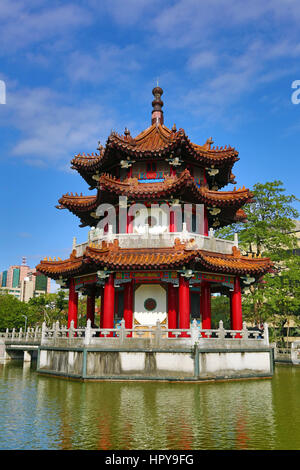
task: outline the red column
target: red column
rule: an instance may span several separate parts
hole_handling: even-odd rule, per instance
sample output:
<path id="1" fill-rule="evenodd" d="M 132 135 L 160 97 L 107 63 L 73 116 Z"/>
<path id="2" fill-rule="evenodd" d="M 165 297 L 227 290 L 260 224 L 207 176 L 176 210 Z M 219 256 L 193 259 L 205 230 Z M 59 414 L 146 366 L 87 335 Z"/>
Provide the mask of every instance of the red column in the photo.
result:
<path id="1" fill-rule="evenodd" d="M 103 329 L 107 328 L 109 329 L 114 327 L 114 308 L 115 294 L 114 279 L 114 275 L 110 274 L 105 284 L 104 291 L 103 314 Z M 113 335 L 112 331 L 109 335 L 109 336 L 113 336 Z"/>
<path id="2" fill-rule="evenodd" d="M 210 284 L 207 282 L 202 282 L 201 285 L 201 291 L 200 304 L 202 319 L 202 329 L 211 329 L 211 295 Z M 205 333 L 201 334 L 205 337 L 206 337 Z"/>
<path id="3" fill-rule="evenodd" d="M 74 328 L 77 328 L 77 324 L 78 306 L 78 294 L 75 290 L 75 282 L 73 278 L 70 281 L 69 289 L 69 293 L 68 314 L 68 329 L 70 326 L 70 324 L 73 319 L 74 322 Z"/>
<path id="4" fill-rule="evenodd" d="M 178 305 L 177 290 L 174 286 L 173 284 L 169 283 L 168 286 L 168 329 L 176 329 L 177 327 L 177 309 Z M 174 337 L 174 336 L 170 331 L 169 333 L 169 337 Z"/>
<path id="5" fill-rule="evenodd" d="M 90 320 L 91 320 L 91 324 L 94 325 L 95 321 L 95 295 L 94 291 L 88 294 L 87 296 L 86 311 L 86 317 L 87 321 Z"/>
<path id="6" fill-rule="evenodd" d="M 179 329 L 190 329 L 190 299 L 189 280 L 180 275 L 179 278 Z M 182 333 L 181 336 L 187 336 L 187 333 Z"/>
<path id="7" fill-rule="evenodd" d="M 129 281 L 131 282 L 126 283 L 124 287 L 124 312 L 125 328 L 130 329 L 132 329 L 133 325 L 133 281 Z M 131 332 L 126 336 L 131 337 L 132 337 L 132 332 Z"/>
<path id="8" fill-rule="evenodd" d="M 233 330 L 241 330 L 243 326 L 242 325 L 242 299 L 241 290 L 240 279 L 239 277 L 235 277 L 234 282 L 234 289 L 231 295 L 232 295 L 231 300 L 231 326 Z"/>
<path id="9" fill-rule="evenodd" d="M 230 310 L 230 328 L 233 329 L 232 320 L 232 297 L 233 291 L 230 291 L 229 294 Z"/>

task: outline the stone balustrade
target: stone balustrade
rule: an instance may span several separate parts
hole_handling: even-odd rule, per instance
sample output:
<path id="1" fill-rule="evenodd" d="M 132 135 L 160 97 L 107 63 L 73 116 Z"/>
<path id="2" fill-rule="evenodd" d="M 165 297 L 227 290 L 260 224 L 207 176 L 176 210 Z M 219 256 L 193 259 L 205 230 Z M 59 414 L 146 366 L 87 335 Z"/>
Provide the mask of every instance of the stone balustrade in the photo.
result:
<path id="1" fill-rule="evenodd" d="M 57 322 L 50 327 L 43 323 L 42 328 L 28 328 L 26 332 L 21 328 L 18 332 L 14 329 L 0 334 L 0 338 L 7 344 L 21 344 L 64 345 L 75 344 L 82 346 L 102 347 L 107 344 L 119 346 L 123 344 L 128 347 L 144 343 L 169 347 L 173 344 L 177 347 L 183 346 L 184 347 L 197 345 L 204 348 L 233 347 L 237 347 L 242 344 L 244 347 L 269 346 L 268 325 L 264 324 L 264 332 L 248 330 L 244 322 L 242 330 L 225 330 L 221 320 L 218 329 L 201 329 L 195 319 L 192 323 L 189 329 L 169 329 L 164 327 L 158 321 L 155 327 L 137 327 L 130 329 L 126 329 L 124 320 L 121 321 L 119 327 L 111 329 L 92 328 L 89 319 L 85 328 L 74 328 L 74 322 L 72 321 L 69 328 L 62 326 Z"/>
<path id="2" fill-rule="evenodd" d="M 113 233 L 111 225 L 107 233 L 103 234 L 103 229 L 92 229 L 89 234 L 87 243 L 78 244 L 74 241 L 73 249 L 75 249 L 77 258 L 82 256 L 86 248 L 90 242 L 96 243 L 101 247 L 103 241 L 111 244 L 114 240 L 118 240 L 119 246 L 124 249 L 133 247 L 140 248 L 151 248 L 174 247 L 176 238 L 183 243 L 187 243 L 187 249 L 196 249 L 227 254 L 231 254 L 233 246 L 238 246 L 237 236 L 234 241 L 217 238 L 214 237 L 211 230 L 208 237 L 204 235 L 187 231 L 185 222 L 181 232 L 173 232 L 151 233 L 147 224 L 143 233 Z"/>
<path id="3" fill-rule="evenodd" d="M 34 328 L 27 328 L 25 332 L 21 327 L 18 332 L 14 327 L 10 332 L 7 328 L 5 332 L 0 332 L 0 338 L 2 338 L 3 339 L 5 343 L 18 342 L 38 343 L 41 341 L 42 335 L 42 329 L 41 327 L 38 327 Z"/>
<path id="4" fill-rule="evenodd" d="M 195 319 L 192 323 L 190 329 L 172 329 L 164 328 L 158 321 L 155 327 L 137 327 L 130 329 L 125 329 L 125 320 L 121 320 L 119 328 L 106 329 L 92 328 L 90 320 L 88 320 L 86 328 L 74 328 L 74 324 L 72 320 L 69 328 L 59 326 L 58 322 L 50 328 L 44 323 L 42 327 L 41 342 L 42 345 L 52 345 L 75 344 L 82 346 L 103 347 L 108 344 L 117 346 L 124 345 L 128 347 L 144 343 L 151 345 L 169 347 L 173 343 L 178 347 L 193 346 L 197 344 L 200 347 L 214 348 L 223 347 L 239 347 L 242 343 L 243 347 L 253 347 L 269 346 L 268 325 L 264 325 L 263 334 L 259 331 L 248 330 L 244 322 L 242 330 L 225 330 L 221 320 L 218 329 L 200 329 Z"/>

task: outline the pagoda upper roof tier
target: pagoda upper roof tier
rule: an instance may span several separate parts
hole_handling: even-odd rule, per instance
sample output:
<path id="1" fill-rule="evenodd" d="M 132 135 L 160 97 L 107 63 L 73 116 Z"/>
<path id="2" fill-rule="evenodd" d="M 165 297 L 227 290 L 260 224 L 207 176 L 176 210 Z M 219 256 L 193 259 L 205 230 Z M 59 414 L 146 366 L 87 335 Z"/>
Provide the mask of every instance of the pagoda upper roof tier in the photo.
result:
<path id="1" fill-rule="evenodd" d="M 252 201 L 253 195 L 250 190 L 243 187 L 232 191 L 215 191 L 211 190 L 206 186 L 199 186 L 186 168 L 180 175 L 166 178 L 163 182 L 151 183 L 139 183 L 137 179 L 131 178 L 122 182 L 106 174 L 99 176 L 99 188 L 97 194 L 92 196 L 82 196 L 66 194 L 59 199 L 59 204 L 58 208 L 62 209 L 66 208 L 81 219 L 82 224 L 91 226 L 95 225 L 94 210 L 102 203 L 118 204 L 118 197 L 127 197 L 129 201 L 157 203 L 159 201 L 179 202 L 183 203 L 204 204 L 208 209 L 217 208 L 221 209 L 220 217 L 220 227 L 234 222 L 246 220 L 246 215 L 240 207 Z M 208 216 L 210 219 L 210 212 Z"/>
<path id="2" fill-rule="evenodd" d="M 174 248 L 134 249 L 121 249 L 116 241 L 110 244 L 103 242 L 101 247 L 93 246 L 87 246 L 83 255 L 77 258 L 75 250 L 67 260 L 52 260 L 46 258 L 39 263 L 37 270 L 42 273 L 53 279 L 63 278 L 67 279 L 79 275 L 91 273 L 100 270 L 116 271 L 137 270 L 147 271 L 159 269 L 163 270 L 170 269 L 176 269 L 180 270 L 184 268 L 196 270 L 202 270 L 219 273 L 237 275 L 247 275 L 254 276 L 256 280 L 266 273 L 272 270 L 273 265 L 269 258 L 250 258 L 242 255 L 235 246 L 231 255 L 215 253 L 201 250 L 191 250 L 188 246 L 177 241 Z"/>
<path id="3" fill-rule="evenodd" d="M 100 152 L 92 155 L 78 154 L 71 160 L 72 168 L 76 169 L 91 187 L 95 187 L 96 183 L 93 177 L 96 173 L 100 173 L 107 170 L 122 160 L 139 161 L 150 159 L 159 160 L 177 157 L 188 163 L 197 162 L 200 166 L 219 169 L 219 173 L 214 180 L 222 186 L 234 181 L 234 176 L 231 172 L 232 167 L 237 160 L 239 160 L 237 151 L 230 146 L 220 147 L 212 147 L 212 142 L 209 138 L 204 145 L 198 145 L 191 142 L 182 128 L 178 130 L 174 128 L 171 130 L 164 125 L 155 123 L 134 138 L 126 130 L 124 136 L 112 131 L 107 140 L 105 148 L 99 146 Z"/>

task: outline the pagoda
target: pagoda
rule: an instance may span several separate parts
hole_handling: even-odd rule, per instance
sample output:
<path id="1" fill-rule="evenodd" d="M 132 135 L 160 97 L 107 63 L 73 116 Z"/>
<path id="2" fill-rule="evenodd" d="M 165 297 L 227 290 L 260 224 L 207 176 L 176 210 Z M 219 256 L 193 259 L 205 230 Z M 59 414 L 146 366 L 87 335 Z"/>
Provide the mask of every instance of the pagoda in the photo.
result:
<path id="1" fill-rule="evenodd" d="M 99 144 L 97 154 L 77 154 L 70 163 L 88 185 L 93 195 L 64 194 L 59 200 L 58 209 L 68 209 L 79 218 L 82 227 L 91 226 L 86 243 L 78 244 L 74 240 L 72 252 L 67 260 L 44 258 L 36 269 L 69 290 L 68 327 L 72 320 L 77 328 L 78 293 L 86 294 L 86 317 L 95 328 L 114 329 L 120 320 L 125 319 L 125 328 L 154 327 L 158 321 L 168 329 L 189 329 L 192 319 L 197 318 L 203 330 L 211 328 L 211 295 L 216 292 L 230 297 L 231 330 L 242 330 L 242 290 L 251 283 L 257 283 L 272 266 L 270 259 L 243 256 L 239 250 L 237 237 L 232 241 L 215 238 L 214 229 L 247 220 L 242 207 L 253 200 L 253 194 L 245 187 L 228 191 L 221 190 L 228 184 L 236 184 L 232 169 L 238 159 L 238 152 L 230 146 L 214 147 L 212 137 L 202 145 L 192 143 L 183 129 L 169 128 L 164 125 L 162 90 L 158 85 L 153 90 L 151 125 L 134 138 L 126 127 L 123 135 L 111 132 L 104 147 Z M 95 316 L 95 301 L 101 296 L 100 318 Z"/>

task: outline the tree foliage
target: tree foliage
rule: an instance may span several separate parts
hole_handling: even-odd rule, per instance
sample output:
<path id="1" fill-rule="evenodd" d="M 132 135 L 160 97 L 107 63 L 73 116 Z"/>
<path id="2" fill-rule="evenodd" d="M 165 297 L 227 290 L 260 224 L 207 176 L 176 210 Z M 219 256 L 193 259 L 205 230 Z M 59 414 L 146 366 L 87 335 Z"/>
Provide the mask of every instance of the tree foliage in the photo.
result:
<path id="1" fill-rule="evenodd" d="M 66 324 L 67 320 L 67 300 L 65 300 L 65 292 L 62 290 L 55 294 L 47 294 L 32 298 L 28 303 L 22 302 L 12 295 L 6 294 L 0 296 L 0 330 L 3 331 L 7 328 L 11 329 L 14 328 L 24 328 L 26 323 L 27 327 L 41 326 L 44 321 L 49 325 L 58 320 L 62 324 Z"/>
<path id="2" fill-rule="evenodd" d="M 254 201 L 243 208 L 247 215 L 247 222 L 243 224 L 236 224 L 219 230 L 216 235 L 230 239 L 236 231 L 239 236 L 239 246 L 244 254 L 249 253 L 270 258 L 274 264 L 274 272 L 266 274 L 263 280 L 251 286 L 244 292 L 243 301 L 243 311 L 245 320 L 252 321 L 257 324 L 267 320 L 277 327 L 277 332 L 282 340 L 283 334 L 283 327 L 291 316 L 297 322 L 300 315 L 299 293 L 300 267 L 300 259 L 295 252 L 298 242 L 294 233 L 295 225 L 295 219 L 299 218 L 299 213 L 294 206 L 295 202 L 300 200 L 293 195 L 287 195 L 281 181 L 277 180 L 263 184 L 258 183 L 253 186 Z"/>

